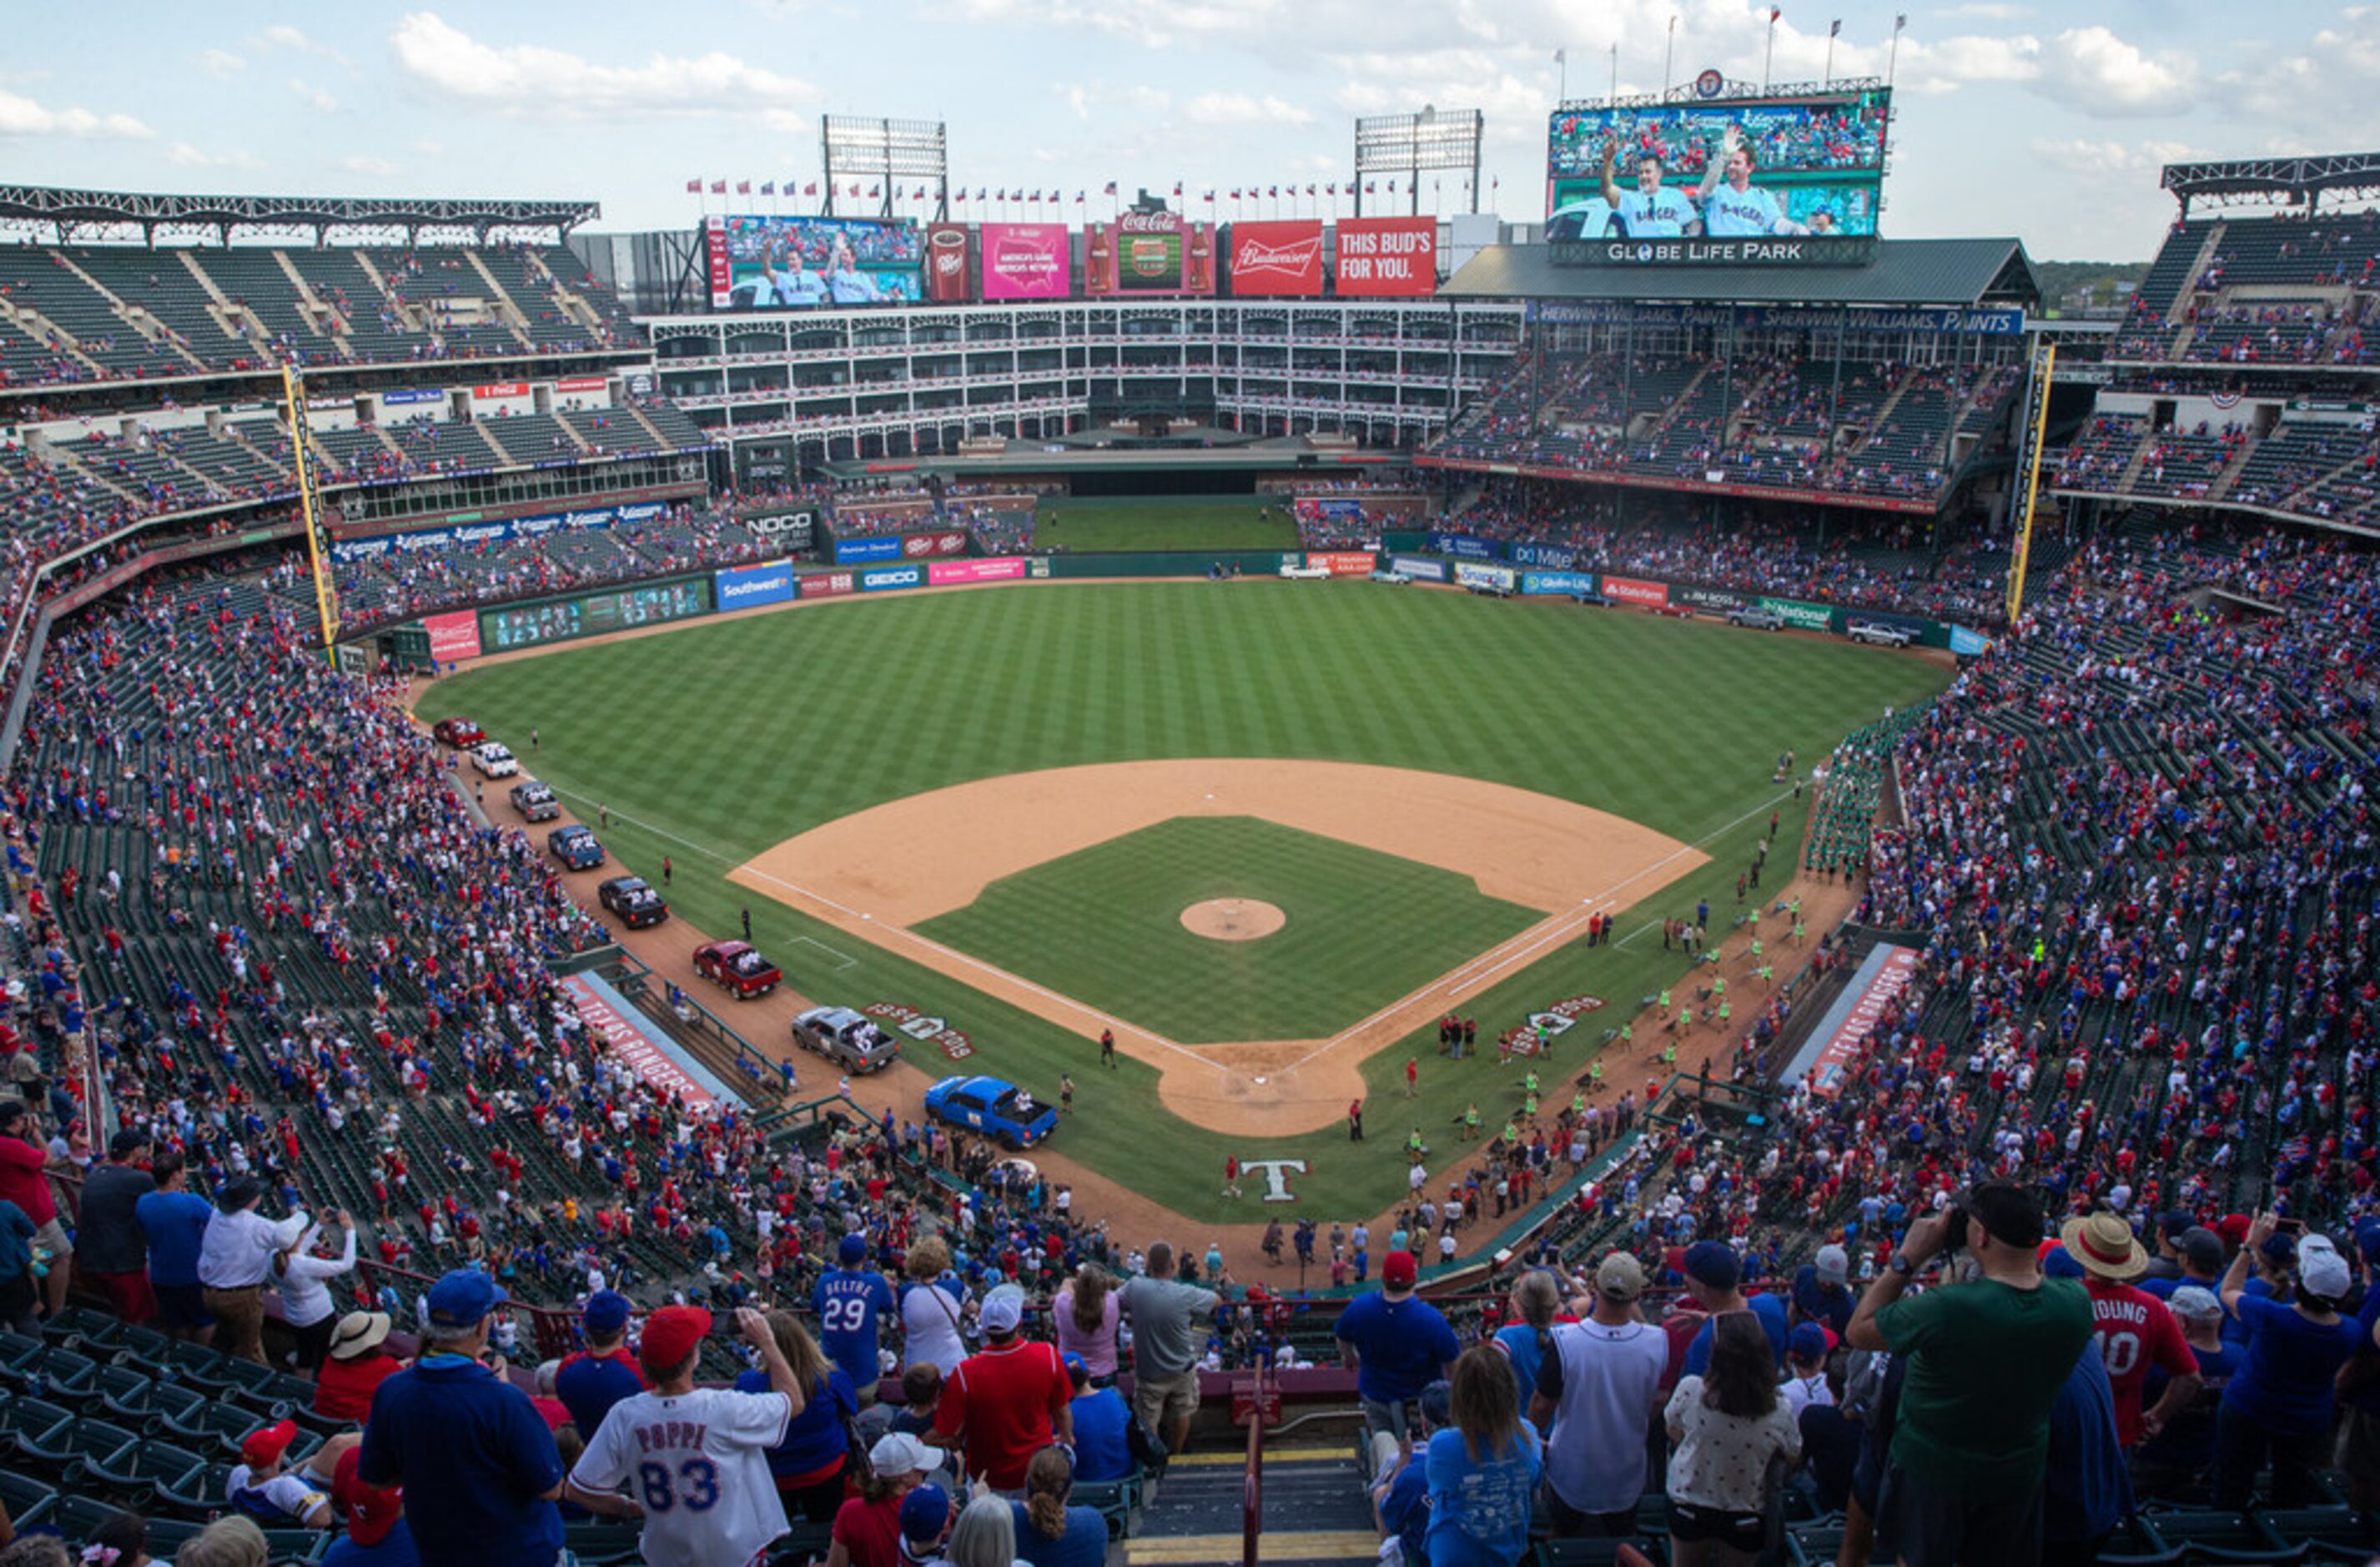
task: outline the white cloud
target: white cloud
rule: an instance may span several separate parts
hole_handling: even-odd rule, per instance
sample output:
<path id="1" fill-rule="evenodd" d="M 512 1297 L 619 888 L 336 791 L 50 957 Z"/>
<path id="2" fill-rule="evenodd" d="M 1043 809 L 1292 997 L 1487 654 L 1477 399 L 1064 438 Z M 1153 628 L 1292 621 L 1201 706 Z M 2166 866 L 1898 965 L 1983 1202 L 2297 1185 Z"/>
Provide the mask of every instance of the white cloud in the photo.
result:
<path id="1" fill-rule="evenodd" d="M 2038 161 L 2085 177 L 2122 176 L 2127 184 L 2140 184 L 2139 176 L 2154 175 L 2168 163 L 2188 161 L 2199 155 L 2186 143 L 2172 140 L 2120 141 L 2077 138 L 2058 140 L 2037 140 L 2029 144 L 2029 152 Z"/>
<path id="2" fill-rule="evenodd" d="M 121 113 L 100 114 L 77 106 L 53 110 L 29 98 L 0 89 L 0 137 L 59 137 L 93 140 L 148 140 L 155 133 L 140 120 Z"/>
<path id="3" fill-rule="evenodd" d="M 346 172 L 369 177 L 384 178 L 393 176 L 400 172 L 400 166 L 392 160 L 375 155 L 362 154 L 351 154 L 338 159 L 337 166 Z"/>
<path id="4" fill-rule="evenodd" d="M 1184 117 L 1192 124 L 1211 128 L 1243 128 L 1264 125 L 1303 127 L 1314 123 L 1314 113 L 1271 94 L 1255 98 L 1245 94 L 1208 92 L 1192 99 L 1184 106 Z"/>
<path id="5" fill-rule="evenodd" d="M 211 76 L 220 79 L 231 78 L 247 69 L 247 61 L 242 55 L 216 47 L 210 47 L 201 52 L 199 59 L 201 69 Z"/>
<path id="6" fill-rule="evenodd" d="M 2152 57 L 2101 25 L 2061 31 L 2043 57 L 2038 89 L 2095 117 L 2152 116 L 2186 112 L 2196 101 L 2199 75 L 2195 63 L 2179 53 Z"/>
<path id="7" fill-rule="evenodd" d="M 287 24 L 275 24 L 266 28 L 249 42 L 251 48 L 275 48 L 326 58 L 352 67 L 352 63 L 342 51 L 313 39 L 297 28 Z"/>
<path id="8" fill-rule="evenodd" d="M 810 122 L 781 105 L 815 100 L 817 91 L 808 82 L 752 65 L 719 50 L 697 56 L 654 55 L 639 66 L 601 65 L 564 51 L 538 45 L 493 46 L 470 37 L 431 12 L 407 13 L 390 38 L 401 69 L 416 83 L 443 96 L 510 116 L 557 118 L 741 115 L 762 103 L 755 117 L 771 128 L 796 130 Z"/>
<path id="9" fill-rule="evenodd" d="M 306 107 L 318 113 L 325 114 L 335 113 L 340 105 L 336 98 L 316 86 L 293 78 L 287 83 L 290 90 Z"/>
<path id="10" fill-rule="evenodd" d="M 1951 6 L 1932 13 L 1932 18 L 1939 19 L 1959 19 L 1971 18 L 2003 21 L 2022 19 L 2033 15 L 2034 8 L 2031 5 L 2000 3 L 1997 0 L 1971 0 L 1971 3 Z"/>
<path id="11" fill-rule="evenodd" d="M 186 141 L 176 141 L 167 148 L 164 155 L 165 163 L 177 167 L 197 169 L 203 168 L 252 169 L 261 166 L 259 160 L 247 152 L 208 152 Z"/>

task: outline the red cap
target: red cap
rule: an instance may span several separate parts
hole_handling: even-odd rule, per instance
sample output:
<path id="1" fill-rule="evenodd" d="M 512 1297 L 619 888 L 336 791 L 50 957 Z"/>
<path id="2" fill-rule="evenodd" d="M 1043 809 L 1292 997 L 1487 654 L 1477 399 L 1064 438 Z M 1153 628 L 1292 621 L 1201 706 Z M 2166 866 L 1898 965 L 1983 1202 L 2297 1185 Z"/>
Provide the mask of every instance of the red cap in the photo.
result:
<path id="1" fill-rule="evenodd" d="M 1393 1288 L 1407 1288 L 1415 1284 L 1417 1277 L 1417 1266 L 1415 1258 L 1410 1251 L 1393 1251 L 1387 1256 L 1382 1265 L 1381 1275 L 1384 1284 Z"/>
<path id="2" fill-rule="evenodd" d="M 2248 1216 L 2240 1214 L 2230 1214 L 2222 1218 L 2216 1227 L 2217 1233 L 2224 1240 L 2234 1245 L 2244 1244 L 2252 1225 L 2252 1221 Z"/>
<path id="3" fill-rule="evenodd" d="M 277 1463 L 298 1436 L 298 1427 L 294 1420 L 284 1419 L 276 1423 L 253 1431 L 243 1439 L 241 1449 L 243 1459 L 250 1466 L 261 1467 Z"/>
<path id="4" fill-rule="evenodd" d="M 350 1447 L 339 1459 L 334 1476 L 333 1499 L 337 1508 L 346 1515 L 348 1536 L 358 1547 L 369 1548 L 382 1543 L 402 1517 L 402 1494 L 399 1488 L 385 1488 L 365 1485 L 358 1476 L 360 1447 Z"/>
<path id="5" fill-rule="evenodd" d="M 706 1308 L 686 1306 L 669 1306 L 657 1310 L 647 1318 L 638 1353 L 647 1371 L 658 1374 L 674 1368 L 692 1356 L 712 1326 L 712 1316 Z"/>

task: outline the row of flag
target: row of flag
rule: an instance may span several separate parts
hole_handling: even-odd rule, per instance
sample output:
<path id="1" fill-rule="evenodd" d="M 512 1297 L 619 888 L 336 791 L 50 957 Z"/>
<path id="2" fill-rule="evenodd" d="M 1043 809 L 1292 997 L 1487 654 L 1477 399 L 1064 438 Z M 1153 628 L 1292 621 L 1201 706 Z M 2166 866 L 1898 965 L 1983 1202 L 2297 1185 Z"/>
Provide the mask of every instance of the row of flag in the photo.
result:
<path id="1" fill-rule="evenodd" d="M 961 188 L 951 192 L 952 202 L 984 201 L 1042 203 L 1062 203 L 1066 200 L 1062 190 Z M 1301 190 L 1293 184 L 1229 188 L 1223 200 L 1298 198 Z M 773 197 L 781 193 L 778 181 L 735 180 L 735 194 Z M 1338 197 L 1343 188 L 1340 182 L 1306 183 L 1302 193 L 1307 198 Z M 864 187 L 855 181 L 844 192 L 851 198 L 879 199 L 884 194 L 881 183 Z M 714 177 L 707 182 L 709 194 L 729 194 L 730 181 Z M 820 195 L 819 181 L 804 182 L 797 193 L 808 198 Z M 707 187 L 703 178 L 687 179 L 686 192 L 700 195 Z M 1382 181 L 1365 181 L 1361 190 L 1367 195 L 1381 194 Z M 929 188 L 919 185 L 906 199 L 922 201 L 929 199 Z M 1103 196 L 1113 199 L 1119 195 L 1118 182 L 1109 181 L 1103 188 Z M 796 194 L 795 182 L 786 180 L 781 189 L 787 198 Z M 1087 189 L 1077 189 L 1072 200 L 1076 204 L 1087 202 Z M 1400 183 L 1392 177 L 1385 182 L 1386 193 L 1396 194 Z M 1218 190 L 1208 188 L 1202 197 L 1208 203 L 1219 200 Z M 1358 184 L 1351 180 L 1342 185 L 1346 195 L 1355 195 Z M 1185 188 L 1178 182 L 1172 192 L 1175 200 L 1183 199 Z M 903 189 L 895 186 L 892 198 L 904 200 Z M 1500 179 L 1491 179 L 1491 187 L 1500 185 Z"/>

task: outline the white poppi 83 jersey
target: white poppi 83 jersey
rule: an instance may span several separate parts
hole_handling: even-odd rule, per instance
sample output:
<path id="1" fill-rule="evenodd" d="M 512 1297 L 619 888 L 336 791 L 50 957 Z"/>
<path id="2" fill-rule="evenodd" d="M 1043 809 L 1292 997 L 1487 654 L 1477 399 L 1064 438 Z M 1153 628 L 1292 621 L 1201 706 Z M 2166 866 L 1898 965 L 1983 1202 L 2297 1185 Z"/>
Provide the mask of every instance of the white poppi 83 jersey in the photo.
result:
<path id="1" fill-rule="evenodd" d="M 741 1567 L 761 1555 L 789 1527 L 766 1460 L 766 1451 L 784 1440 L 792 1408 L 786 1395 L 699 1388 L 674 1398 L 642 1391 L 614 1403 L 572 1472 L 572 1482 L 589 1491 L 613 1491 L 624 1483 L 643 1512 L 642 1556 L 655 1567 Z"/>

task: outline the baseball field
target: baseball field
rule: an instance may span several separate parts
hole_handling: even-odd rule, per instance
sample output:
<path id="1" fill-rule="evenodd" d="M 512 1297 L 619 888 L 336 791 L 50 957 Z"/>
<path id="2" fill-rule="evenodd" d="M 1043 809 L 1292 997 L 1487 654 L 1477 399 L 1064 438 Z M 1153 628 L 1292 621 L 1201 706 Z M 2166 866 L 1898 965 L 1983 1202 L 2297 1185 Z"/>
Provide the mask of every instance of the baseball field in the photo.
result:
<path id="1" fill-rule="evenodd" d="M 1686 969 L 1658 928 L 1706 898 L 1722 930 L 1737 912 L 1735 881 L 1777 814 L 1770 890 L 1791 873 L 1805 809 L 1771 775 L 1789 748 L 1805 771 L 1851 729 L 1940 689 L 1947 673 L 1917 656 L 1548 601 L 1499 602 L 1369 582 L 1064 583 L 829 601 L 481 664 L 431 686 L 419 715 L 473 717 L 598 830 L 617 868 L 662 880 L 676 919 L 626 943 L 665 973 L 698 935 L 734 936 L 744 915 L 793 991 L 745 1005 L 702 995 L 763 1049 L 784 1050 L 790 1015 L 807 1002 L 907 1009 L 965 1035 L 966 1057 L 913 1039 L 902 1065 L 854 1091 L 914 1119 L 929 1082 L 954 1071 L 1004 1075 L 1053 1103 L 1071 1073 L 1075 1105 L 1040 1157 L 1201 1224 L 1379 1214 L 1406 1190 L 1405 1136 L 1418 1127 L 1440 1168 L 1472 1104 L 1493 1130 L 1520 1107 L 1522 1070 L 1439 1054 L 1436 1022 L 1449 1010 L 1476 1018 L 1482 1041 L 1560 1002 L 1575 1021 L 1539 1066 L 1550 1085 L 1578 1073 L 1611 1029 Z M 1294 1207 L 1223 1195 L 1225 1160 L 1274 1160 Z M 1617 940 L 1593 947 L 1578 940 L 1590 911 L 1616 916 Z M 824 1063 L 799 1056 L 803 1090 L 833 1087 Z M 1349 1140 L 1345 1111 L 1355 1096 L 1366 1102 L 1366 1141 Z M 1117 1034 L 1117 1063 L 1100 1065 L 1100 1030 Z M 1706 1031 L 1680 1064 L 1719 1048 Z"/>

